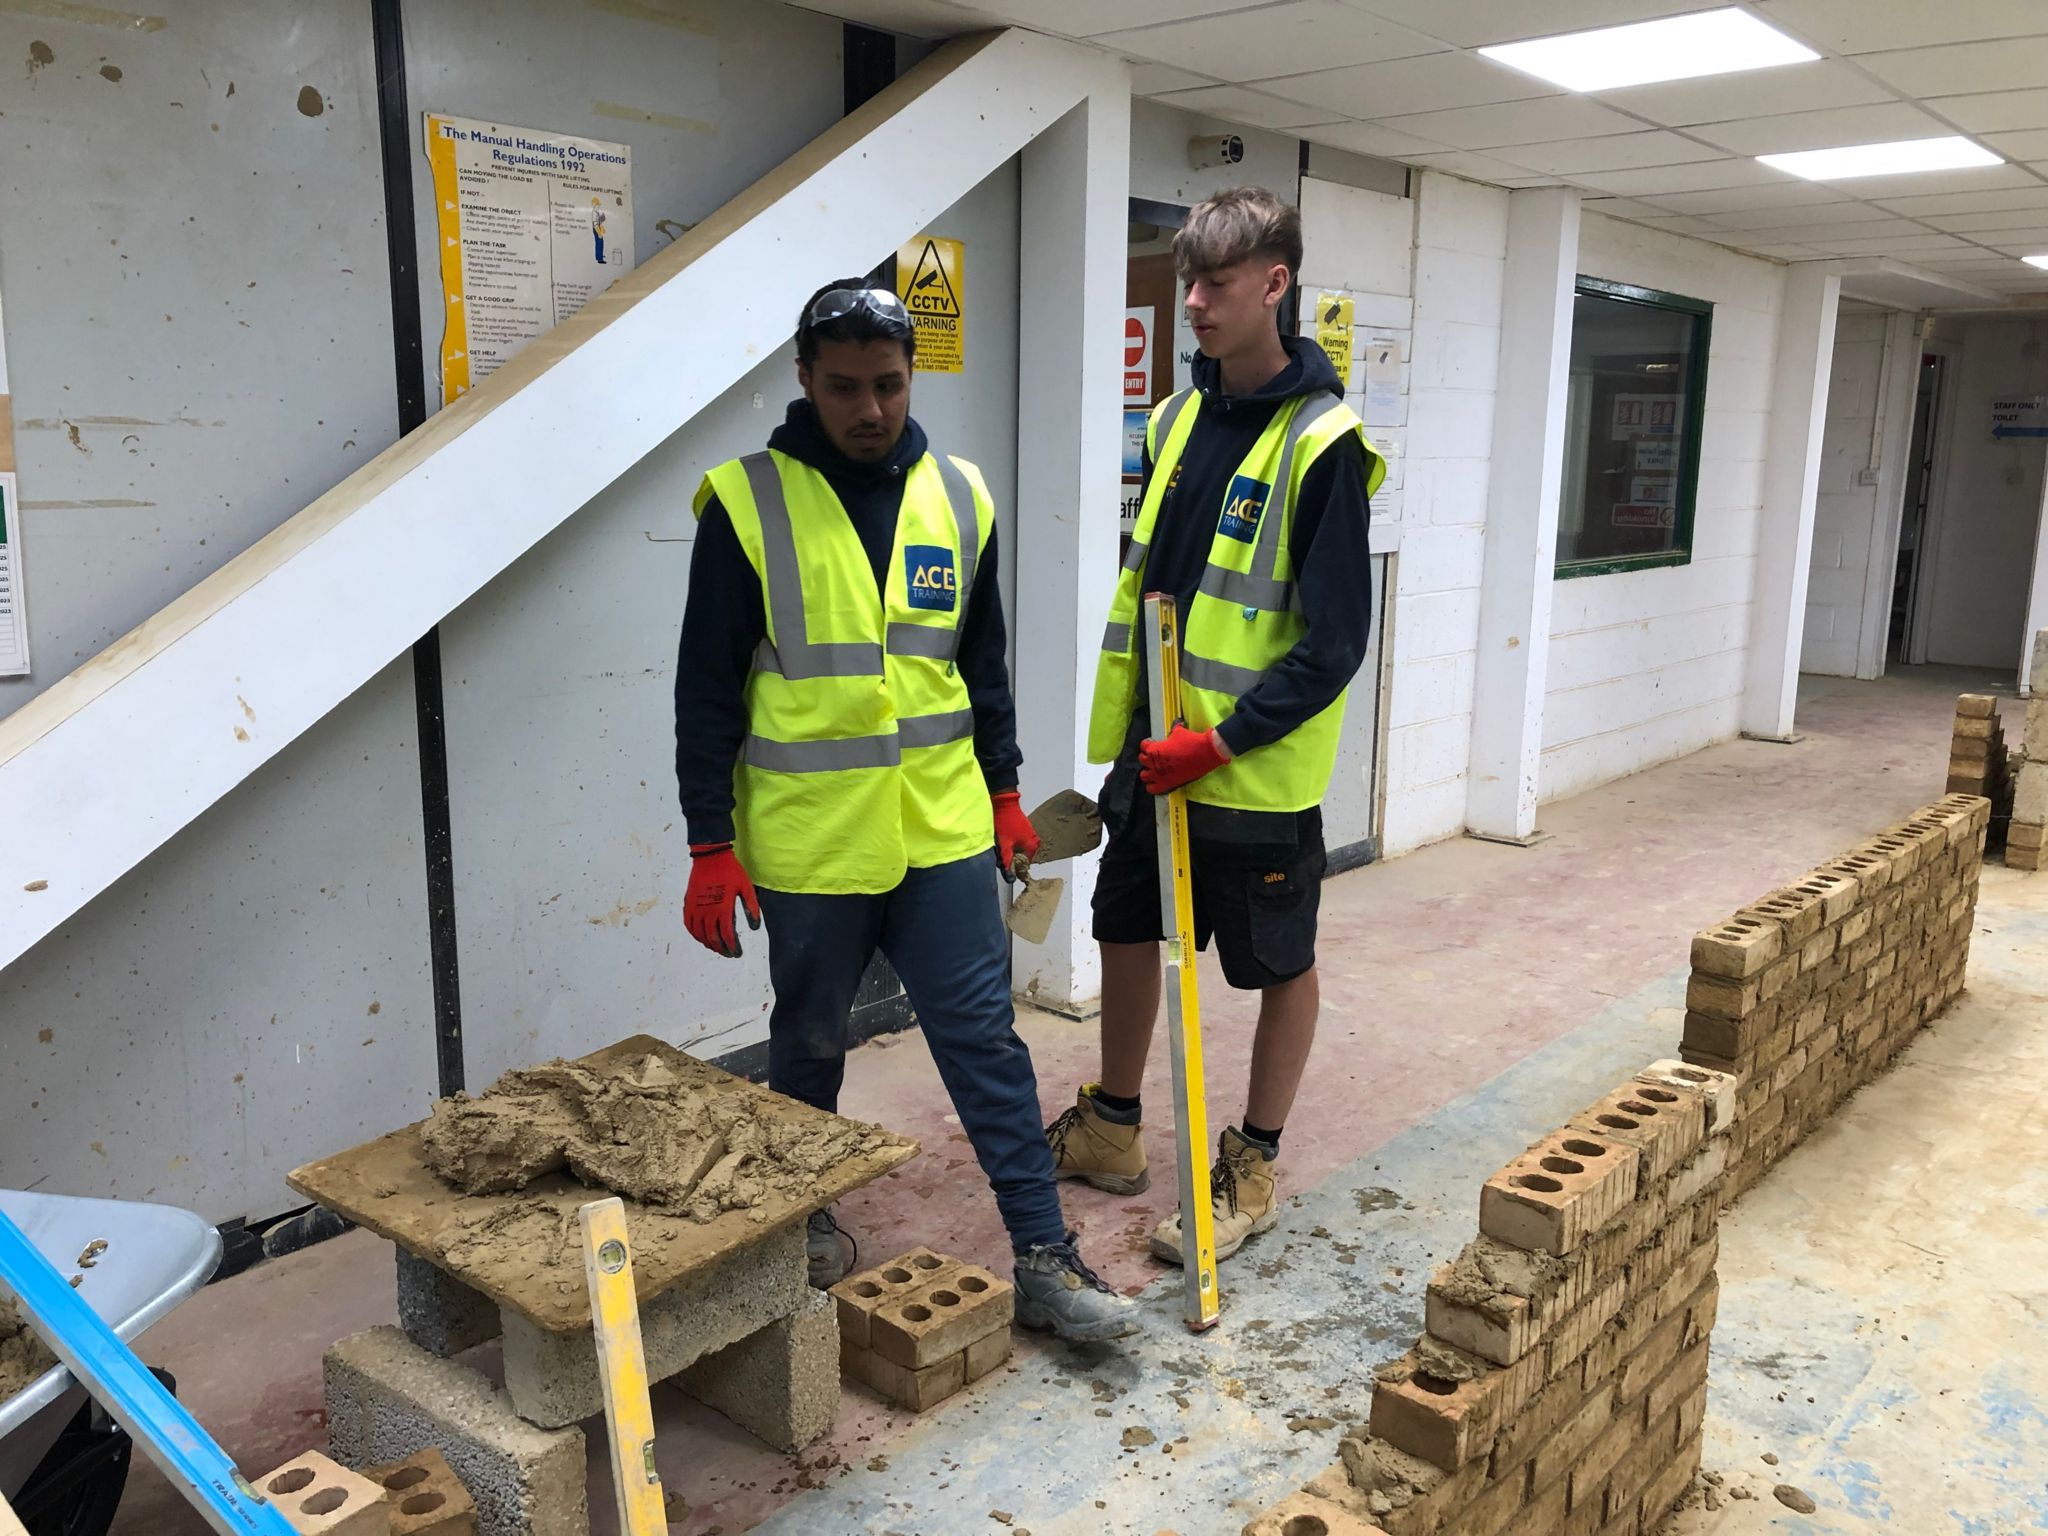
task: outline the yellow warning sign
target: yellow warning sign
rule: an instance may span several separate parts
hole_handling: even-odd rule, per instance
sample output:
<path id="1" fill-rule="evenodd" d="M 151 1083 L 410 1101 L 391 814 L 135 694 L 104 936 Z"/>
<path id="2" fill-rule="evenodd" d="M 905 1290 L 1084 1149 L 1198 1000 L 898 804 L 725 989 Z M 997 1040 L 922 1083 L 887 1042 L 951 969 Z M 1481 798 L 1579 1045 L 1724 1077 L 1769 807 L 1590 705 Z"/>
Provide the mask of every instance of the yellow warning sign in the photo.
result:
<path id="1" fill-rule="evenodd" d="M 1344 389 L 1349 390 L 1353 355 L 1354 300 L 1349 296 L 1324 292 L 1317 295 L 1315 305 L 1315 335 L 1318 342 L 1329 356 Z"/>
<path id="2" fill-rule="evenodd" d="M 897 286 L 916 328 L 915 370 L 958 374 L 964 372 L 964 245 L 960 240 L 921 235 L 899 249 L 897 260 Z"/>

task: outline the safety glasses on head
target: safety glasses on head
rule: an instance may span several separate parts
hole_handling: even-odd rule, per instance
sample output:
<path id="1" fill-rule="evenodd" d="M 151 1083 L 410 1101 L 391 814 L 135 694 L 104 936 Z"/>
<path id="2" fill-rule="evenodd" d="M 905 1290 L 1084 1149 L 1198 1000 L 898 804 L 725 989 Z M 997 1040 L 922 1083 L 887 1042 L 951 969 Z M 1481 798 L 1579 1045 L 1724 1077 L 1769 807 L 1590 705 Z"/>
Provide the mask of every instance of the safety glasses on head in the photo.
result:
<path id="1" fill-rule="evenodd" d="M 899 296 L 885 288 L 834 288 L 819 296 L 813 304 L 806 318 L 806 327 L 823 325 L 857 314 L 865 314 L 881 325 L 907 333 L 913 328 L 908 312 Z"/>

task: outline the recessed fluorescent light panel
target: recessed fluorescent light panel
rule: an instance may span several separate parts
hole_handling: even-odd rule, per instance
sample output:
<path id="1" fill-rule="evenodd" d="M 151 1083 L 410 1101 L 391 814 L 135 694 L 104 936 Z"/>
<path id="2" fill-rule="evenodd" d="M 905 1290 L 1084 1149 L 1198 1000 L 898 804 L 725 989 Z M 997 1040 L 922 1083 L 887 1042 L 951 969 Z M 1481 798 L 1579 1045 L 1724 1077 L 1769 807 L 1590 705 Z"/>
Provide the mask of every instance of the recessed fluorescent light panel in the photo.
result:
<path id="1" fill-rule="evenodd" d="M 1574 91 L 1588 92 L 1763 68 L 1817 59 L 1820 55 L 1742 11 L 1728 8 L 1480 48 L 1483 56 Z"/>
<path id="2" fill-rule="evenodd" d="M 2025 263 L 2042 269 L 2048 269 L 2048 254 L 2042 254 L 2022 258 Z"/>
<path id="3" fill-rule="evenodd" d="M 1756 156 L 1760 163 L 1810 181 L 1832 181 L 1875 176 L 1989 166 L 2005 163 L 1999 156 L 1966 138 L 1951 136 Z"/>

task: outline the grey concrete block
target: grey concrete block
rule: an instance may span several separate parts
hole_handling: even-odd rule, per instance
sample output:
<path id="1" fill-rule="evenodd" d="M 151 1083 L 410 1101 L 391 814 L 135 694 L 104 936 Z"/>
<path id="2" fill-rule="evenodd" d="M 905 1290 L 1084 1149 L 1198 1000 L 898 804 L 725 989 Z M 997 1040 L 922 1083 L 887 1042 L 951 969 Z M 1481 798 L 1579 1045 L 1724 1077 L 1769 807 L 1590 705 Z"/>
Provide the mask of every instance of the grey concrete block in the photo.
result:
<path id="1" fill-rule="evenodd" d="M 827 1293 L 809 1292 L 804 1309 L 795 1316 L 783 1318 L 727 1349 L 696 1363 L 678 1379 L 683 1389 L 777 1449 L 795 1454 L 827 1431 L 836 1415 L 840 1393 L 837 1307 Z"/>
<path id="2" fill-rule="evenodd" d="M 429 1352 L 445 1359 L 498 1336 L 501 1326 L 497 1304 L 431 1263 L 396 1247 L 397 1302 L 400 1325 L 408 1338 Z"/>
<path id="3" fill-rule="evenodd" d="M 673 1376 L 702 1357 L 750 1336 L 775 1320 L 799 1312 L 809 1294 L 802 1223 L 794 1223 L 724 1258 L 640 1307 L 643 1348 L 650 1383 Z M 502 1314 L 504 1381 L 516 1410 L 532 1423 L 549 1427 L 575 1423 L 603 1412 L 602 1386 L 592 1332 L 551 1333 L 508 1311 Z"/>
<path id="4" fill-rule="evenodd" d="M 346 1338 L 328 1350 L 323 1361 L 330 1455 L 356 1470 L 401 1460 L 430 1445 L 440 1449 L 476 1504 L 479 1536 L 589 1536 L 585 1437 L 580 1429 L 543 1430 L 526 1422 L 515 1413 L 508 1398 L 472 1367 L 437 1358 L 408 1340 L 400 1330 L 386 1324 Z"/>

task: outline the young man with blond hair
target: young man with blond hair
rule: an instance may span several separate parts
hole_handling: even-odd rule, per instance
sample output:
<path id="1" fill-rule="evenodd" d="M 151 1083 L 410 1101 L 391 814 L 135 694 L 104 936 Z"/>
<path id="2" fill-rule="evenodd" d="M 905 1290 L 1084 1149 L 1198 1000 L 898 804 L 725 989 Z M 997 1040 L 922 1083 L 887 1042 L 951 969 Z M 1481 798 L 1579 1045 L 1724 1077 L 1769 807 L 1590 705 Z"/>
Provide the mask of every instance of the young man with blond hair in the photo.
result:
<path id="1" fill-rule="evenodd" d="M 1154 407 L 1149 425 L 1140 513 L 1109 615 L 1090 720 L 1089 760 L 1114 763 L 1101 798 L 1109 833 L 1094 901 L 1094 931 L 1102 950 L 1101 1074 L 1047 1130 L 1059 1175 L 1125 1195 L 1148 1187 L 1139 1091 L 1161 998 L 1161 911 L 1152 796 L 1187 790 L 1197 941 L 1214 941 L 1229 985 L 1262 993 L 1243 1124 L 1223 1131 L 1212 1177 L 1217 1258 L 1276 1223 L 1279 1142 L 1309 1056 L 1320 1006 L 1314 951 L 1320 888 L 1326 865 L 1320 807 L 1334 766 L 1346 691 L 1370 644 L 1369 498 L 1385 471 L 1328 358 L 1313 341 L 1282 335 L 1277 320 L 1303 260 L 1300 214 L 1264 188 L 1238 188 L 1193 208 L 1173 247 L 1198 348 L 1193 386 Z M 1156 740 L 1149 729 L 1141 598 L 1154 590 L 1174 596 L 1181 621 L 1183 719 Z M 1179 1214 L 1154 1230 L 1150 1247 L 1163 1260 L 1183 1262 Z"/>

